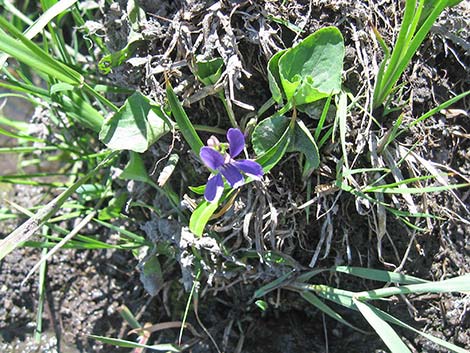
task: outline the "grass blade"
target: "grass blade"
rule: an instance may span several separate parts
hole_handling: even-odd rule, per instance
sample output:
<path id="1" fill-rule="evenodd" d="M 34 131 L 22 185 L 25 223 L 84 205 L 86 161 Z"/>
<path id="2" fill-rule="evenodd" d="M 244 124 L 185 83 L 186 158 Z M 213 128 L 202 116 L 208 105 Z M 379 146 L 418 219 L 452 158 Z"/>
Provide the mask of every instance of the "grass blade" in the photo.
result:
<path id="1" fill-rule="evenodd" d="M 411 353 L 411 352 L 390 325 L 380 318 L 371 308 L 369 304 L 363 303 L 357 299 L 353 299 L 354 303 L 364 317 L 374 329 L 383 341 L 391 351 L 393 353 Z"/>
<path id="2" fill-rule="evenodd" d="M 358 331 L 364 334 L 367 334 L 367 332 L 360 329 L 351 324 L 347 321 L 339 314 L 332 309 L 317 297 L 317 296 L 310 292 L 305 291 L 301 293 L 302 298 L 304 299 L 327 315 L 341 323 L 352 328 L 353 329 Z"/>
<path id="3" fill-rule="evenodd" d="M 331 100 L 333 95 L 331 94 L 327 99 L 323 108 L 322 113 L 318 122 L 318 124 L 316 128 L 315 127 L 314 140 L 317 141 L 318 141 L 322 128 L 323 130 L 324 123 L 326 120 L 327 114 L 330 106 Z"/>
<path id="4" fill-rule="evenodd" d="M 446 280 L 434 282 L 430 282 L 419 284 L 409 285 L 398 287 L 383 288 L 370 291 L 366 291 L 358 293 L 355 296 L 359 299 L 380 299 L 394 295 L 416 293 L 438 293 L 461 292 L 470 292 L 470 274 L 465 275 Z"/>
<path id="5" fill-rule="evenodd" d="M 114 231 L 127 238 L 139 244 L 150 246 L 154 245 L 153 244 L 145 239 L 144 237 L 123 228 L 121 228 L 110 223 L 95 218 L 94 221 L 95 222 Z"/>
<path id="6" fill-rule="evenodd" d="M 106 158 L 96 167 L 86 175 L 80 179 L 67 189 L 43 207 L 32 217 L 11 233 L 4 239 L 0 240 L 0 260 L 1 260 L 18 246 L 32 236 L 37 230 L 42 225 L 58 211 L 58 210 L 77 189 L 93 176 L 97 174 L 99 170 L 104 167 L 114 159 L 119 154 L 117 152 L 112 153 Z"/>
<path id="7" fill-rule="evenodd" d="M 291 271 L 281 276 L 275 280 L 267 284 L 256 290 L 254 294 L 254 298 L 259 298 L 265 295 L 275 289 L 281 287 L 288 278 L 292 275 L 293 271 Z"/>
<path id="8" fill-rule="evenodd" d="M 379 317 L 384 320 L 412 331 L 439 345 L 448 349 L 449 351 L 457 353 L 468 353 L 468 350 L 462 348 L 455 345 L 444 340 L 416 329 L 413 327 L 401 321 L 389 314 L 373 306 L 370 306 L 370 309 Z"/>
<path id="9" fill-rule="evenodd" d="M 347 156 L 346 141 L 347 126 L 346 122 L 347 114 L 347 94 L 342 90 L 338 97 L 337 106 L 337 122 L 339 126 L 339 130 L 341 147 L 343 156 L 342 155 L 346 169 L 350 169 L 348 160 Z"/>
<path id="10" fill-rule="evenodd" d="M 142 326 L 138 321 L 130 310 L 126 305 L 121 305 L 121 306 L 118 310 L 118 311 L 122 318 L 126 320 L 129 325 L 134 329 L 138 329 L 142 328 Z"/>
<path id="11" fill-rule="evenodd" d="M 387 271 L 366 268 L 345 266 L 334 266 L 329 270 L 337 272 L 346 273 L 358 277 L 377 281 L 386 282 L 390 282 L 404 284 L 409 284 L 428 283 L 428 281 L 415 277 L 398 273 Z"/>
<path id="12" fill-rule="evenodd" d="M 469 94 L 470 94 L 470 91 L 466 91 L 448 100 L 424 114 L 420 117 L 409 124 L 406 128 L 407 129 L 411 127 L 416 125 L 422 121 L 437 113 L 455 103 Z M 397 136 L 402 133 L 401 131 Z"/>
<path id="13" fill-rule="evenodd" d="M 41 257 L 40 261 L 37 262 L 25 277 L 22 282 L 22 284 L 26 283 L 31 275 L 44 263 L 49 259 L 64 245 L 80 232 L 80 230 L 88 224 L 93 218 L 98 211 L 95 209 L 85 217 L 75 226 L 73 230 L 51 249 L 46 255 Z M 99 201 L 98 205 L 101 203 Z"/>
<path id="14" fill-rule="evenodd" d="M 193 125 L 189 119 L 181 104 L 173 90 L 168 80 L 166 86 L 166 90 L 167 96 L 171 111 L 182 134 L 184 138 L 191 148 L 196 155 L 199 156 L 199 151 L 204 145 L 202 141 L 198 135 Z"/>
<path id="15" fill-rule="evenodd" d="M 21 62 L 23 62 L 29 66 L 54 77 L 62 81 L 75 85 L 80 85 L 85 81 L 81 74 L 59 61 L 54 59 L 50 55 L 37 45 L 27 38 L 17 29 L 4 18 L 0 16 L 0 25 L 3 29 L 7 29 L 21 41 L 19 42 L 2 30 L 0 32 L 0 50 L 5 52 Z"/>

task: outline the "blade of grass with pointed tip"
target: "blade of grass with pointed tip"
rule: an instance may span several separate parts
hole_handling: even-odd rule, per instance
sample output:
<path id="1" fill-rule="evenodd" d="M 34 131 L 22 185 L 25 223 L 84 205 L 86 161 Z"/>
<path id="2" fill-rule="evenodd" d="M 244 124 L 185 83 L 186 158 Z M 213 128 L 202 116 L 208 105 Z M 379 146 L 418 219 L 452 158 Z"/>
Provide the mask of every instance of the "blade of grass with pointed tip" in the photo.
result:
<path id="1" fill-rule="evenodd" d="M 430 110 L 417 119 L 411 122 L 406 128 L 407 129 L 411 127 L 416 125 L 422 121 L 428 118 L 455 103 L 470 94 L 470 90 L 465 92 L 464 92 L 448 100 L 434 108 Z M 401 134 L 403 132 L 400 132 L 397 136 Z"/>
<path id="2" fill-rule="evenodd" d="M 390 194 L 420 194 L 438 192 L 446 191 L 459 188 L 468 187 L 470 186 L 470 183 L 465 183 L 461 184 L 457 184 L 440 186 L 431 187 L 415 188 L 391 188 L 386 186 L 382 187 L 374 187 L 373 190 L 369 189 L 362 191 L 367 192 L 378 192 Z"/>
<path id="3" fill-rule="evenodd" d="M 377 281 L 386 282 L 390 282 L 403 284 L 407 284 L 428 283 L 428 281 L 415 277 L 398 273 L 393 272 L 374 269 L 357 267 L 345 266 L 335 266 L 330 268 L 331 271 L 345 273 L 358 277 Z"/>
<path id="4" fill-rule="evenodd" d="M 326 299 L 334 302 L 345 307 L 358 312 L 357 306 L 353 303 L 352 299 L 355 295 L 355 293 L 330 287 L 319 285 L 308 285 L 295 282 L 294 287 L 301 289 L 313 290 L 317 294 Z M 369 308 L 378 316 L 382 319 L 389 322 L 411 330 L 436 343 L 443 346 L 456 353 L 466 353 L 467 351 L 450 343 L 426 333 L 420 331 L 404 323 L 392 316 L 369 304 Z"/>
<path id="5" fill-rule="evenodd" d="M 182 134 L 184 138 L 191 148 L 198 157 L 200 149 L 204 146 L 202 141 L 198 135 L 193 125 L 189 119 L 181 104 L 173 90 L 171 85 L 167 80 L 166 86 L 166 90 L 168 101 L 170 108 L 178 127 Z"/>
<path id="6" fill-rule="evenodd" d="M 370 309 L 379 317 L 384 320 L 412 331 L 422 336 L 431 341 L 448 349 L 449 351 L 457 353 L 468 353 L 468 350 L 464 349 L 444 340 L 416 329 L 413 327 L 401 321 L 389 314 L 373 306 L 370 306 Z"/>
<path id="7" fill-rule="evenodd" d="M 331 93 L 326 100 L 325 104 L 323 108 L 322 113 L 318 122 L 316 129 L 315 128 L 314 139 L 316 141 L 318 141 L 322 128 L 323 130 L 324 123 L 326 120 L 327 115 L 331 102 L 331 100 L 333 96 Z"/>
<path id="8" fill-rule="evenodd" d="M 332 318 L 342 323 L 347 326 L 364 334 L 368 333 L 362 330 L 351 324 L 343 318 L 340 314 L 336 312 L 323 302 L 317 296 L 310 292 L 306 291 L 300 293 L 303 299 L 304 299 L 317 308 Z"/>
<path id="9" fill-rule="evenodd" d="M 374 329 L 376 332 L 391 351 L 393 353 L 412 353 L 409 349 L 390 325 L 383 320 L 378 316 L 375 313 L 368 304 L 362 302 L 356 299 L 353 299 L 354 303 L 364 317 Z"/>
<path id="10" fill-rule="evenodd" d="M 293 271 L 291 271 L 281 276 L 275 280 L 267 284 L 256 290 L 254 294 L 254 298 L 259 298 L 265 295 L 275 289 L 281 287 L 284 282 L 292 275 Z"/>
<path id="11" fill-rule="evenodd" d="M 392 287 L 376 289 L 371 291 L 367 291 L 356 293 L 355 296 L 359 299 L 379 299 L 396 295 L 415 293 L 439 293 L 462 292 L 470 292 L 470 274 L 465 275 L 446 280 L 440 281 L 408 285 L 397 287 Z"/>

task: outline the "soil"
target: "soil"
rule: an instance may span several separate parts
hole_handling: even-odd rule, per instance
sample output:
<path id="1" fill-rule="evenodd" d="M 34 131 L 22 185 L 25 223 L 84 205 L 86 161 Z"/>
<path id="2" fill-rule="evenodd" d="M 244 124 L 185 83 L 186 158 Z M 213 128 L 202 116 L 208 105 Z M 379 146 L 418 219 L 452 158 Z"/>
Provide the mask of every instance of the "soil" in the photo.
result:
<path id="1" fill-rule="evenodd" d="M 265 70 L 268 58 L 279 49 L 291 46 L 297 35 L 285 26 L 273 21 L 266 21 L 267 16 L 285 19 L 304 30 L 300 38 L 324 26 L 335 25 L 341 30 L 347 44 L 344 84 L 355 96 L 373 83 L 374 65 L 383 57 L 371 33 L 370 24 L 375 24 L 388 44 L 394 41 L 400 21 L 400 8 L 396 1 L 364 2 L 349 0 L 327 1 L 162 1 L 157 6 L 152 1 L 139 1 L 148 18 L 139 25 L 146 42 L 134 56 L 149 59 L 142 67 L 131 61 L 113 69 L 108 78 L 115 83 L 140 90 L 158 102 L 164 100 L 163 73 L 152 74 L 159 66 L 187 59 L 196 52 L 207 57 L 239 58 L 228 74 L 234 85 L 234 98 L 257 109 L 270 97 Z M 27 248 L 17 249 L 0 262 L 0 352 L 24 352 L 127 352 L 131 350 L 114 348 L 89 338 L 89 334 L 134 339 L 119 312 L 124 304 L 144 323 L 154 324 L 181 320 L 195 273 L 191 256 L 181 242 L 183 234 L 180 228 L 144 213 L 142 224 L 133 226 L 135 231 L 152 240 L 173 239 L 168 233 L 176 232 L 180 238 L 173 244 L 178 260 L 164 262 L 163 280 L 154 297 L 143 286 L 137 259 L 129 252 L 113 250 L 61 250 L 48 265 L 43 338 L 41 344 L 34 343 L 35 318 L 38 302 L 37 277 L 20 284 L 41 255 L 39 250 Z M 328 193 L 321 197 L 307 220 L 305 212 L 295 212 L 286 205 L 301 204 L 310 198 L 302 181 L 296 156 L 291 155 L 271 172 L 264 186 L 241 194 L 239 209 L 258 206 L 261 217 L 270 202 L 278 213 L 276 235 L 282 239 L 278 248 L 269 247 L 269 238 L 265 239 L 267 250 L 277 251 L 292 259 L 300 269 L 307 269 L 323 234 L 327 235 L 314 267 L 325 267 L 338 264 L 393 270 L 401 264 L 402 272 L 430 280 L 440 280 L 470 273 L 470 225 L 468 213 L 470 191 L 466 187 L 451 193 L 430 194 L 413 200 L 443 220 L 421 221 L 426 232 L 415 232 L 389 215 L 380 255 L 370 209 L 348 193 Z M 287 267 L 258 262 L 243 256 L 247 271 L 224 271 L 224 263 L 232 264 L 232 260 L 217 253 L 209 238 L 207 245 L 193 239 L 193 246 L 200 247 L 206 262 L 198 298 L 198 319 L 193 311 L 189 312 L 188 321 L 198 334 L 185 330 L 182 342 L 191 342 L 188 352 L 280 353 L 309 352 L 385 352 L 386 347 L 359 314 L 332 307 L 370 335 L 359 333 L 325 316 L 294 293 L 280 289 L 267 294 L 268 310 L 262 311 L 252 301 L 254 291 L 287 271 Z M 404 74 L 402 100 L 413 97 L 413 103 L 406 105 L 409 120 L 417 117 L 453 96 L 470 89 L 470 44 L 469 39 L 470 5 L 465 2 L 446 10 Z M 415 151 L 423 158 L 456 170 L 451 182 L 463 182 L 470 178 L 469 99 L 464 99 L 447 111 L 437 114 L 412 131 L 399 142 L 408 147 L 417 140 L 421 141 Z M 470 294 L 419 294 L 380 303 L 381 308 L 414 327 L 470 350 Z M 125 0 L 104 8 L 98 22 L 103 24 L 107 46 L 114 51 L 124 47 L 131 26 L 127 18 Z M 241 226 L 243 221 L 232 209 L 213 228 L 217 234 L 213 239 L 227 239 L 225 245 L 237 254 L 256 249 L 255 240 L 232 235 L 231 230 Z M 193 102 L 186 110 L 197 121 L 213 125 L 225 114 L 219 101 L 210 96 Z M 348 123 L 351 160 L 358 154 L 358 164 L 367 165 L 366 153 L 359 153 L 368 141 L 360 137 L 366 125 L 358 109 Z M 327 184 L 333 181 L 340 147 L 333 144 L 323 152 L 321 171 L 312 177 L 316 184 Z M 354 291 L 377 288 L 381 284 L 339 275 L 321 275 L 318 281 Z M 192 78 L 190 67 L 186 65 L 172 77 L 176 92 L 188 101 L 201 88 Z M 436 345 L 407 331 L 396 329 L 415 352 L 447 352 Z M 21 186 L 8 191 L 8 195 L 25 207 L 38 201 L 43 190 Z M 201 185 L 205 178 L 189 174 L 197 163 L 190 158 L 175 170 L 186 184 Z M 147 155 L 148 167 L 166 153 L 170 141 L 162 140 Z M 151 338 L 158 342 L 177 342 L 178 329 L 155 332 Z M 135 194 L 152 204 L 160 201 L 143 185 L 133 185 Z M 248 110 L 234 103 L 235 115 L 247 120 L 254 115 Z M 7 235 L 17 224 L 5 223 L 0 230 L 0 237 Z M 105 237 L 113 236 L 104 229 L 94 228 L 86 231 Z M 392 113 L 382 124 L 389 129 L 394 120 Z M 12 165 L 12 160 L 0 160 L 1 170 Z M 195 44 L 200 33 L 204 33 L 203 44 Z M 178 141 L 181 151 L 188 149 L 183 142 Z M 223 21 L 231 14 L 229 26 Z M 326 216 L 314 218 L 327 210 Z M 249 204 L 256 198 L 258 204 Z"/>

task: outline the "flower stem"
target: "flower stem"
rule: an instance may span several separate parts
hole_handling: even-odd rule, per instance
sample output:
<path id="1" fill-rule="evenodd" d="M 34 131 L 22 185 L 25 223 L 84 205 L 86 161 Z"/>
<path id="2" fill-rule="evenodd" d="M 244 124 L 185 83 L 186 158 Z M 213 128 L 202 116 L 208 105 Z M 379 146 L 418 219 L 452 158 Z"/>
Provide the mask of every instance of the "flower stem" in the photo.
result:
<path id="1" fill-rule="evenodd" d="M 234 115 L 233 111 L 227 100 L 223 91 L 220 91 L 218 95 L 222 102 L 226 111 L 228 116 L 231 123 L 234 128 L 238 128 L 239 127 Z"/>

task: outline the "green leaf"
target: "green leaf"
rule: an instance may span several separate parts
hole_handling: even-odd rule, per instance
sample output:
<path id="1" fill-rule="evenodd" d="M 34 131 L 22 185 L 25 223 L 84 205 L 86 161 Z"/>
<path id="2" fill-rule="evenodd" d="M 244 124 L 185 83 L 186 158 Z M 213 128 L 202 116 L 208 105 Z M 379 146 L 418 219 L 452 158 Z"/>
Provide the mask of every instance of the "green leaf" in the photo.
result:
<path id="1" fill-rule="evenodd" d="M 316 293 L 324 298 L 355 311 L 358 311 L 358 307 L 353 302 L 352 298 L 355 297 L 356 293 L 321 285 L 307 285 L 303 284 L 298 286 L 304 289 L 316 291 Z M 369 305 L 370 310 L 382 319 L 389 322 L 411 330 L 434 342 L 447 348 L 451 351 L 459 353 L 463 353 L 467 352 L 466 350 L 433 336 L 422 332 L 404 323 L 390 315 L 371 305 Z M 464 278 L 457 280 L 464 282 L 469 280 Z M 431 282 L 431 284 L 440 283 L 438 282 Z"/>
<path id="2" fill-rule="evenodd" d="M 120 240 L 127 239 L 131 240 L 141 246 L 151 246 L 155 245 L 153 244 L 149 241 L 148 241 L 142 236 L 138 234 L 132 232 L 124 228 L 119 227 L 107 222 L 99 220 L 100 219 L 94 219 L 95 222 L 111 230 L 116 232 L 122 237 Z"/>
<path id="3" fill-rule="evenodd" d="M 305 160 L 302 174 L 302 178 L 305 179 L 318 167 L 320 162 L 320 158 L 318 148 L 313 137 L 308 129 L 305 125 L 301 120 L 296 120 L 293 137 L 287 151 L 290 152 L 295 152 L 297 151 L 305 155 Z"/>
<path id="4" fill-rule="evenodd" d="M 168 101 L 171 111 L 171 112 L 175 119 L 178 127 L 182 134 L 184 138 L 191 148 L 198 157 L 200 149 L 204 146 L 193 125 L 189 119 L 187 115 L 173 90 L 170 83 L 168 81 L 166 85 L 166 90 Z"/>
<path id="5" fill-rule="evenodd" d="M 262 311 L 266 311 L 268 307 L 268 304 L 263 300 L 259 300 L 255 301 L 255 303 Z"/>
<path id="6" fill-rule="evenodd" d="M 149 183 L 153 183 L 148 174 L 141 156 L 140 154 L 130 151 L 130 158 L 128 163 L 119 177 L 121 179 L 128 180 L 132 180 Z"/>
<path id="7" fill-rule="evenodd" d="M 79 95 L 74 92 L 69 92 L 69 95 L 55 95 L 51 98 L 60 105 L 62 110 L 75 121 L 82 125 L 91 129 L 98 134 L 100 132 L 104 119 L 101 113 L 97 110 L 89 103 Z"/>
<path id="8" fill-rule="evenodd" d="M 275 115 L 260 122 L 255 128 L 252 135 L 252 145 L 255 152 L 257 156 L 263 155 L 279 141 L 286 130 L 288 128 L 290 119 L 284 116 L 279 115 Z"/>
<path id="9" fill-rule="evenodd" d="M 302 33 L 303 29 L 296 25 L 290 22 L 284 18 L 282 17 L 276 17 L 270 14 L 268 14 L 266 18 L 269 20 L 285 26 L 286 27 L 297 34 Z"/>
<path id="10" fill-rule="evenodd" d="M 332 309 L 315 295 L 313 293 L 306 291 L 302 292 L 301 291 L 301 295 L 303 299 L 304 299 L 329 316 L 339 322 L 343 323 L 343 324 L 363 333 L 367 333 L 351 324 L 343 318 L 340 314 L 336 312 Z"/>
<path id="11" fill-rule="evenodd" d="M 400 338 L 390 325 L 380 318 L 371 308 L 369 304 L 363 303 L 357 299 L 353 299 L 354 303 L 364 317 L 374 329 L 383 341 L 391 351 L 393 353 L 412 353 L 405 344 Z"/>
<path id="12" fill-rule="evenodd" d="M 73 91 L 75 87 L 76 86 L 63 82 L 59 82 L 61 83 L 57 83 L 51 86 L 49 90 L 50 94 L 51 95 L 55 94 L 59 92 L 68 91 Z"/>
<path id="13" fill-rule="evenodd" d="M 171 344 L 166 344 L 148 345 L 140 344 L 135 342 L 119 339 L 93 335 L 88 336 L 92 338 L 102 342 L 116 346 L 128 348 L 145 348 L 156 351 L 177 352 L 181 351 L 175 346 Z"/>
<path id="14" fill-rule="evenodd" d="M 216 210 L 218 206 L 218 202 L 211 202 L 204 201 L 199 204 L 192 214 L 190 219 L 189 226 L 189 230 L 197 236 L 202 236 L 205 227 L 210 218 Z"/>
<path id="15" fill-rule="evenodd" d="M 424 0 L 424 4 L 423 9 L 421 13 L 420 20 L 420 24 L 421 24 L 425 21 L 435 8 L 442 0 Z M 447 7 L 451 7 L 455 6 L 461 2 L 463 0 L 444 0 L 444 4 L 445 2 Z"/>
<path id="16" fill-rule="evenodd" d="M 198 186 L 188 186 L 189 189 L 195 193 L 199 195 L 203 195 L 205 191 L 206 185 L 202 185 Z"/>
<path id="17" fill-rule="evenodd" d="M 77 188 L 76 192 L 82 202 L 87 202 L 93 200 L 99 200 L 99 199 L 104 197 L 105 186 L 101 184 L 84 184 Z"/>
<path id="18" fill-rule="evenodd" d="M 122 49 L 110 54 L 106 55 L 99 61 L 98 65 L 99 71 L 105 75 L 111 73 L 112 69 L 121 65 L 125 61 L 131 57 L 137 49 L 143 42 L 141 34 L 136 34 L 136 32 L 132 32 L 129 36 L 127 45 Z"/>
<path id="19" fill-rule="evenodd" d="M 343 66 L 344 50 L 344 43 L 343 38 L 339 30 L 335 27 L 327 27 L 321 29 L 310 35 L 298 44 L 284 53 L 279 60 L 279 74 L 283 90 L 288 101 L 293 100 L 296 105 L 307 104 L 339 92 L 341 88 L 341 77 Z"/>
<path id="20" fill-rule="evenodd" d="M 118 311 L 122 318 L 126 320 L 126 321 L 133 329 L 137 329 L 142 328 L 142 326 L 138 321 L 137 319 L 127 306 L 123 304 L 119 307 Z"/>
<path id="21" fill-rule="evenodd" d="M 267 284 L 256 290 L 254 294 L 254 298 L 259 298 L 267 294 L 275 289 L 282 287 L 292 275 L 294 271 L 290 271 L 290 272 L 284 274 L 273 281 Z"/>
<path id="22" fill-rule="evenodd" d="M 263 167 L 264 174 L 268 172 L 279 162 L 286 152 L 292 139 L 294 123 L 296 121 L 292 119 L 287 127 L 284 132 L 274 146 L 265 151 L 262 155 L 255 160 Z"/>
<path id="23" fill-rule="evenodd" d="M 468 353 L 468 350 L 464 349 L 444 340 L 416 329 L 413 327 L 397 319 L 391 315 L 373 306 L 370 306 L 370 309 L 378 316 L 382 319 L 389 322 L 405 328 L 410 330 L 428 339 L 429 340 L 446 348 L 450 351 L 458 353 Z"/>
<path id="24" fill-rule="evenodd" d="M 373 101 L 373 109 L 381 106 L 394 91 L 397 83 L 401 75 L 405 70 L 421 44 L 424 40 L 437 19 L 448 4 L 447 0 L 436 0 L 430 8 L 429 14 L 422 18 L 420 24 L 418 24 L 423 7 L 424 0 L 421 0 L 416 8 L 416 1 L 406 1 L 403 19 L 400 28 L 399 34 L 393 47 L 393 51 L 390 57 L 385 57 L 384 60 L 380 65 L 381 69 L 378 76 L 374 90 Z M 385 63 L 387 64 L 384 70 L 381 68 L 385 67 Z"/>
<path id="25" fill-rule="evenodd" d="M 336 288 L 324 285 L 320 285 L 300 283 L 296 283 L 295 286 L 302 290 L 309 290 L 315 292 L 317 295 L 341 305 L 353 310 L 357 309 L 353 303 L 352 299 L 356 293 Z"/>
<path id="26" fill-rule="evenodd" d="M 98 219 L 104 221 L 119 217 L 121 212 L 127 201 L 128 197 L 127 193 L 121 193 L 116 196 L 115 196 L 109 201 L 108 206 L 100 210 L 98 214 Z"/>
<path id="27" fill-rule="evenodd" d="M 10 36 L 2 30 L 0 30 L 0 50 L 37 70 L 56 78 L 61 81 L 75 85 L 83 84 L 84 78 L 81 74 L 63 63 L 55 59 L 28 38 L 11 23 L 7 21 L 7 19 L 0 16 L 0 27 L 9 31 L 15 37 L 20 40 L 19 41 Z M 71 3 L 69 0 L 67 5 Z"/>
<path id="28" fill-rule="evenodd" d="M 458 4 L 464 0 L 448 0 L 447 2 L 447 6 L 450 7 L 456 6 Z"/>
<path id="29" fill-rule="evenodd" d="M 213 85 L 220 79 L 224 62 L 222 58 L 216 58 L 206 61 L 197 61 L 196 64 L 197 73 L 196 74 L 199 80 L 203 83 L 208 86 Z"/>
<path id="30" fill-rule="evenodd" d="M 346 273 L 362 278 L 384 282 L 390 282 L 403 284 L 407 284 L 428 283 L 428 281 L 412 276 L 402 274 L 393 272 L 375 269 L 363 268 L 359 267 L 343 266 L 335 266 L 330 269 L 330 271 Z"/>
<path id="31" fill-rule="evenodd" d="M 6 237 L 0 241 L 0 260 L 2 259 L 22 243 L 27 240 L 44 224 L 55 214 L 76 190 L 99 172 L 103 168 L 107 166 L 117 155 L 117 151 L 108 156 L 97 166 L 91 171 L 76 182 L 47 204 L 43 206 L 30 218 Z"/>
<path id="32" fill-rule="evenodd" d="M 284 55 L 287 50 L 282 50 L 277 53 L 269 60 L 267 69 L 268 73 L 268 79 L 269 87 L 271 91 L 273 99 L 279 104 L 282 104 L 283 100 L 283 95 L 281 89 L 282 85 L 281 80 L 279 73 L 279 59 Z"/>
<path id="33" fill-rule="evenodd" d="M 101 141 L 105 143 L 108 148 L 115 150 L 129 150 L 141 153 L 145 152 L 149 147 L 170 130 L 170 126 L 168 121 L 160 107 L 151 104 L 149 99 L 144 96 L 139 92 L 135 92 L 132 96 L 129 97 L 121 108 L 107 121 L 102 126 L 99 136 Z"/>
<path id="34" fill-rule="evenodd" d="M 157 255 L 150 255 L 145 257 L 139 265 L 140 273 L 140 280 L 144 287 L 147 292 L 152 296 L 158 295 L 159 290 L 161 290 L 164 284 L 163 275 L 160 262 Z"/>
<path id="35" fill-rule="evenodd" d="M 447 280 L 408 285 L 397 287 L 391 287 L 361 292 L 356 294 L 357 299 L 378 299 L 400 294 L 421 293 L 439 293 L 462 292 L 466 292 L 470 291 L 470 274 L 467 274 Z"/>
<path id="36" fill-rule="evenodd" d="M 266 155 L 268 151 L 274 148 L 282 153 L 282 148 L 274 147 L 278 144 L 283 141 L 283 136 L 287 130 L 291 131 L 291 137 L 289 143 L 284 145 L 285 149 L 284 152 L 301 152 L 306 156 L 302 175 L 305 179 L 319 164 L 319 153 L 315 142 L 311 134 L 302 121 L 296 120 L 293 130 L 289 128 L 291 124 L 291 119 L 280 115 L 275 115 L 260 122 L 255 128 L 253 132 L 252 139 L 253 148 L 256 154 L 260 156 Z M 266 161 L 257 161 L 264 167 L 266 166 Z M 279 160 L 283 156 L 278 153 Z"/>

